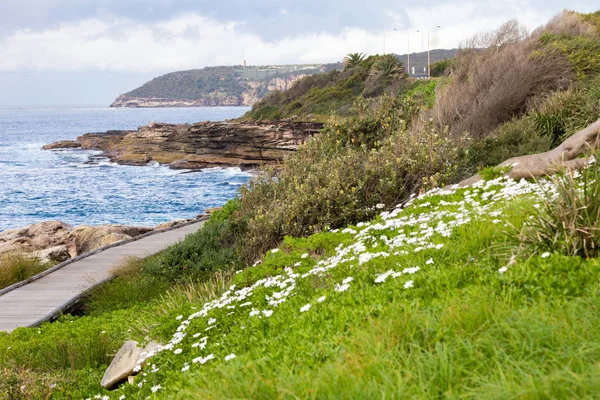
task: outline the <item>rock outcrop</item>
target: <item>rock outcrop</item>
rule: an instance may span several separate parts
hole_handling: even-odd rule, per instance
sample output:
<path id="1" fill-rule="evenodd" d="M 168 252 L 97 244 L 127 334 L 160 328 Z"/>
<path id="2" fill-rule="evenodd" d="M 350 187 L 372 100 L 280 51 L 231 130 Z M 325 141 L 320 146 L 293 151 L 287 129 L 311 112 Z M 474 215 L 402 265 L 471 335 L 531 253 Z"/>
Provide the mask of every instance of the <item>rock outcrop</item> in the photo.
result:
<path id="1" fill-rule="evenodd" d="M 139 348 L 136 341 L 129 340 L 124 343 L 105 372 L 101 382 L 101 386 L 109 390 L 113 389 L 120 383 L 124 381 L 128 378 L 136 374 L 136 366 L 143 364 L 144 356 L 150 353 L 154 354 L 160 345 L 158 342 L 151 342 L 144 348 Z"/>
<path id="2" fill-rule="evenodd" d="M 199 169 L 218 166 L 236 166 L 247 169 L 264 164 L 275 164 L 281 161 L 322 128 L 323 123 L 290 121 L 260 122 L 203 122 L 192 124 L 181 124 L 151 123 L 134 131 L 110 131 L 102 133 L 89 133 L 79 137 L 73 142 L 63 141 L 44 146 L 45 149 L 56 149 L 63 145 L 70 148 L 79 144 L 82 149 L 101 150 L 104 156 L 117 163 L 129 165 L 145 165 L 151 161 L 169 165 L 174 169 Z"/>
<path id="3" fill-rule="evenodd" d="M 85 225 L 75 227 L 59 221 L 48 221 L 30 225 L 26 227 L 0 232 L 0 256 L 7 254 L 16 254 L 39 258 L 43 262 L 61 262 L 66 260 L 122 240 L 126 240 L 152 231 L 173 227 L 185 221 L 175 221 L 159 225 L 155 227 L 142 227 L 118 225 L 89 226 Z"/>

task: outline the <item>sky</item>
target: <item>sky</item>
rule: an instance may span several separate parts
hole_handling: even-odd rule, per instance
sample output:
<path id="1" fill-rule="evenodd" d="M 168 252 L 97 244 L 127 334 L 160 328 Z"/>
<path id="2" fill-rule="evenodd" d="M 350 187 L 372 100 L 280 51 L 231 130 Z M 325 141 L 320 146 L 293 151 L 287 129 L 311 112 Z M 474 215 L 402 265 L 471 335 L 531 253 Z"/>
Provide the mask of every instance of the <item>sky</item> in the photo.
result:
<path id="1" fill-rule="evenodd" d="M 434 0 L 162 0 L 0 0 L 0 106 L 44 105 L 108 104 L 120 94 L 136 88 L 153 77 L 169 72 L 215 65 L 239 65 L 245 59 L 249 65 L 337 62 L 350 52 L 382 53 L 385 37 L 385 51 L 399 53 L 426 50 L 428 32 L 431 48 L 454 48 L 476 33 L 491 30 L 511 19 L 517 19 L 530 30 L 542 25 L 566 7 L 579 12 L 592 12 L 600 8 L 596 0 L 566 1 L 550 0 L 496 0 L 490 1 Z"/>

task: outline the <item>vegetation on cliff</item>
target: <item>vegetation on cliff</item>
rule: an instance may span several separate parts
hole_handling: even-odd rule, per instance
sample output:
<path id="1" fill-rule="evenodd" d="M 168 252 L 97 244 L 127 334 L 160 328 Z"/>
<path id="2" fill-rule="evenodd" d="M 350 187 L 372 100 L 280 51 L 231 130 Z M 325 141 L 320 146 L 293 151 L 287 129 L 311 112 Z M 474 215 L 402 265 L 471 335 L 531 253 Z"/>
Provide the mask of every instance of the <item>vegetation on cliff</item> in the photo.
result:
<path id="1" fill-rule="evenodd" d="M 338 67 L 335 63 L 325 65 L 301 65 L 252 67 L 244 68 L 240 66 L 226 67 L 214 67 L 169 73 L 151 80 L 140 87 L 122 95 L 120 99 L 160 99 L 164 101 L 175 100 L 192 102 L 197 101 L 207 103 L 204 105 L 240 105 L 245 104 L 247 98 L 255 100 L 263 97 L 271 91 L 284 89 L 299 76 L 310 75 Z M 284 81 L 284 88 L 279 84 Z M 118 100 L 115 104 L 122 105 Z"/>
<path id="2" fill-rule="evenodd" d="M 337 119 L 282 164 L 278 174 L 265 170 L 199 232 L 159 256 L 146 259 L 105 287 L 88 304 L 88 317 L 65 316 L 60 322 L 0 336 L 0 370 L 5 367 L 2 392 L 25 396 L 139 398 L 404 398 L 459 397 L 482 398 L 592 398 L 600 387 L 598 311 L 600 288 L 598 210 L 600 187 L 598 164 L 590 161 L 582 172 L 565 171 L 554 180 L 514 181 L 503 176 L 509 171 L 494 166 L 510 157 L 543 152 L 600 116 L 596 62 L 600 48 L 600 13 L 588 15 L 566 12 L 529 36 L 516 23 L 508 23 L 495 33 L 476 38 L 455 57 L 439 80 L 410 82 L 385 57 L 373 56 L 348 65 L 346 71 L 310 77 L 310 88 L 280 94 L 294 101 L 327 91 L 354 90 L 348 117 Z M 147 362 L 133 384 L 109 394 L 99 387 L 102 372 L 124 340 L 132 338 L 143 342 L 152 337 L 166 345 Z M 486 179 L 466 188 L 435 189 L 480 171 Z M 366 97 L 366 81 L 372 78 L 375 86 L 386 80 L 380 96 Z M 316 106 L 302 103 L 304 113 Z M 275 105 L 287 113 L 283 100 Z"/>

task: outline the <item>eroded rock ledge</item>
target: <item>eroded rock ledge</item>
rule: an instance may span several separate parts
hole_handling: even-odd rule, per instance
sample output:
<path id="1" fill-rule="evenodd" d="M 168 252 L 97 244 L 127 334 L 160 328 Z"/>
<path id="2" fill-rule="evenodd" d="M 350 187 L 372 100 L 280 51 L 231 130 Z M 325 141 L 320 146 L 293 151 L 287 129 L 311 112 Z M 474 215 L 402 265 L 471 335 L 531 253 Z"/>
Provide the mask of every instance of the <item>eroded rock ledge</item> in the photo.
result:
<path id="1" fill-rule="evenodd" d="M 16 255 L 39 258 L 42 262 L 61 262 L 118 241 L 127 240 L 152 231 L 170 228 L 192 220 L 182 220 L 164 223 L 154 227 L 138 226 L 112 225 L 93 226 L 83 225 L 74 227 L 61 221 L 47 221 L 34 224 L 21 228 L 13 229 L 0 232 L 0 257 Z"/>
<path id="2" fill-rule="evenodd" d="M 112 161 L 128 165 L 144 165 L 152 161 L 170 165 L 173 169 L 197 169 L 221 166 L 235 166 L 246 169 L 265 164 L 274 164 L 282 160 L 308 140 L 323 127 L 323 123 L 311 122 L 279 121 L 275 122 L 203 122 L 192 124 L 181 124 L 151 123 L 134 131 L 110 131 L 102 133 L 89 133 L 79 137 L 74 141 L 63 141 L 44 146 L 46 150 L 82 147 L 82 149 L 99 150 Z"/>

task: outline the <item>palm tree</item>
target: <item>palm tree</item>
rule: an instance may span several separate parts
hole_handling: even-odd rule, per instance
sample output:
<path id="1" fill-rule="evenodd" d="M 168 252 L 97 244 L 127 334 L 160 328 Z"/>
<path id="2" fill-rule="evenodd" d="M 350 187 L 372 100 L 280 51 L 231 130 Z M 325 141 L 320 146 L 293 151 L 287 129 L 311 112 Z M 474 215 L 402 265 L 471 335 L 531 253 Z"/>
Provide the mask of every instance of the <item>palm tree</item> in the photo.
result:
<path id="1" fill-rule="evenodd" d="M 365 60 L 366 55 L 363 53 L 351 53 L 347 54 L 343 61 L 344 63 L 345 69 L 349 69 L 354 67 L 358 65 L 363 61 Z"/>
<path id="2" fill-rule="evenodd" d="M 403 63 L 396 57 L 393 55 L 389 54 L 381 57 L 379 61 L 375 63 L 373 67 L 376 74 L 381 74 L 385 78 L 392 78 L 400 75 L 404 73 Z"/>

